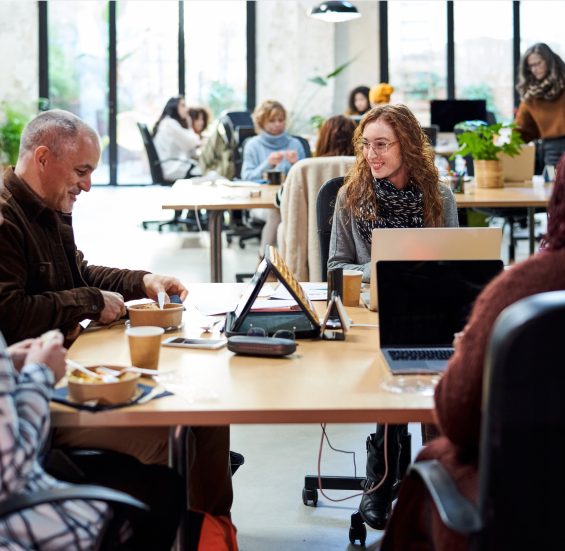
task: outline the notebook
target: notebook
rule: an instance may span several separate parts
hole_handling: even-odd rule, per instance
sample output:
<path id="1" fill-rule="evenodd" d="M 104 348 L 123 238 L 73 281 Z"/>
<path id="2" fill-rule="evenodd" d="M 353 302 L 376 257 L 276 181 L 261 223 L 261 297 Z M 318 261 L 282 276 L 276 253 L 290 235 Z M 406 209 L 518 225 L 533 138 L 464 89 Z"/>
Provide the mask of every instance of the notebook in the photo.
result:
<path id="1" fill-rule="evenodd" d="M 453 336 L 464 328 L 468 320 L 476 298 L 490 281 L 503 270 L 502 260 L 434 260 L 428 261 L 379 261 L 376 267 L 378 278 L 380 349 L 393 374 L 421 372 L 435 372 L 444 371 L 453 352 Z"/>
<path id="2" fill-rule="evenodd" d="M 462 260 L 485 259 L 500 259 L 501 252 L 502 228 L 398 228 L 396 229 L 374 229 L 372 235 L 370 297 L 366 293 L 362 293 L 362 298 L 369 309 L 374 311 L 378 309 L 377 281 L 378 277 L 375 267 L 377 262 L 383 260 Z"/>

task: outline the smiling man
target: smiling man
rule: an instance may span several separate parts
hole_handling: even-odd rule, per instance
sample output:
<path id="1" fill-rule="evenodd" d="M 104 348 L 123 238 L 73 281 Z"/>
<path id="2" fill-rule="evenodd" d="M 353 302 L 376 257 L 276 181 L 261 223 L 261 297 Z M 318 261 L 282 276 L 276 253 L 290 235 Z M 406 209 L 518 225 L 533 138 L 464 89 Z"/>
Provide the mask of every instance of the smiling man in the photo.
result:
<path id="1" fill-rule="evenodd" d="M 100 150 L 98 134 L 78 117 L 66 111 L 52 110 L 39 115 L 26 126 L 22 134 L 18 166 L 8 168 L 4 174 L 4 189 L 0 195 L 0 205 L 5 221 L 0 227 L 0 330 L 9 344 L 40 335 L 49 330 L 59 328 L 65 336 L 67 347 L 80 333 L 79 322 L 87 318 L 107 324 L 126 314 L 124 301 L 148 297 L 156 300 L 158 292 L 164 291 L 169 295 L 179 295 L 183 301 L 189 292 L 176 278 L 142 272 L 88 265 L 75 245 L 71 212 L 74 204 L 81 193 L 90 191 L 92 173 L 98 165 Z M 194 508 L 214 514 L 229 514 L 233 496 L 232 492 L 229 447 L 229 427 L 193 427 L 190 440 L 195 456 L 190 472 L 190 502 Z M 58 429 L 55 439 L 56 445 L 108 449 L 132 455 L 144 463 L 166 465 L 168 457 L 168 427 L 144 427 L 140 428 L 96 428 Z M 101 213 L 101 224 L 107 222 Z"/>

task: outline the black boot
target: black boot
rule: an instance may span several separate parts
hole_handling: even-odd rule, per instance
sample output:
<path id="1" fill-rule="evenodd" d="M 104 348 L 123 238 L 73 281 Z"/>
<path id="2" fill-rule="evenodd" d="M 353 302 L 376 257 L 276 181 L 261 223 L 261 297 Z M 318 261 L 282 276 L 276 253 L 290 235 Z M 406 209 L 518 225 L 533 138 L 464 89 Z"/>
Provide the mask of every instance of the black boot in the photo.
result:
<path id="1" fill-rule="evenodd" d="M 393 487 L 396 481 L 396 475 L 400 448 L 399 443 L 399 437 L 406 432 L 406 425 L 389 425 L 387 436 L 388 473 L 385 480 L 376 491 L 363 496 L 359 508 L 359 512 L 364 522 L 373 529 L 380 530 L 384 529 L 391 510 L 392 496 Z M 385 474 L 385 462 L 384 445 L 385 425 L 377 425 L 377 432 L 367 437 L 367 453 L 366 480 L 364 484 L 365 493 L 380 483 Z"/>

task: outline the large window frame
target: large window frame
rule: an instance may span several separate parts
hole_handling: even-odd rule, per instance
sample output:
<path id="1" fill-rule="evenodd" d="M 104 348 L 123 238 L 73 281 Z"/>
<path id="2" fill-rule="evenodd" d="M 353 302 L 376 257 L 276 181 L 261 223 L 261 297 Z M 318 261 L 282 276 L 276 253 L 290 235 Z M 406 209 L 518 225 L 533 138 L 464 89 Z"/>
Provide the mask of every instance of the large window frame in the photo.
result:
<path id="1" fill-rule="evenodd" d="M 108 78 L 109 90 L 107 102 L 109 113 L 109 185 L 118 185 L 118 159 L 117 126 L 118 103 L 117 96 L 117 38 L 116 15 L 116 0 L 111 0 L 109 4 L 109 13 L 108 30 L 109 36 L 108 59 Z M 256 25 L 256 2 L 247 0 L 246 5 L 247 29 L 247 38 L 246 42 L 247 50 L 247 109 L 253 110 L 256 102 L 256 72 L 255 47 Z M 48 1 L 40 0 L 38 3 L 39 11 L 39 97 L 49 99 L 49 77 L 48 64 L 49 60 L 48 21 Z M 180 0 L 178 4 L 179 23 L 178 28 L 178 95 L 184 95 L 186 78 L 184 23 L 184 2 Z"/>

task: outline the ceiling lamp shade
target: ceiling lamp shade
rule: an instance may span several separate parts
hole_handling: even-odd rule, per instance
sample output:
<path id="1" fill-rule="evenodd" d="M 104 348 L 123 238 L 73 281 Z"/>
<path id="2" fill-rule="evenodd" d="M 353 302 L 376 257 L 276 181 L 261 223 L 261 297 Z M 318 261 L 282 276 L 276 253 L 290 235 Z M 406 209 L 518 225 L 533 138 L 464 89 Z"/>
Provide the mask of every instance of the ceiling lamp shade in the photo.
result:
<path id="1" fill-rule="evenodd" d="M 361 15 L 355 6 L 349 2 L 345 1 L 327 1 L 314 8 L 310 8 L 308 15 L 309 17 L 323 21 L 335 23 L 347 21 L 361 17 Z"/>

